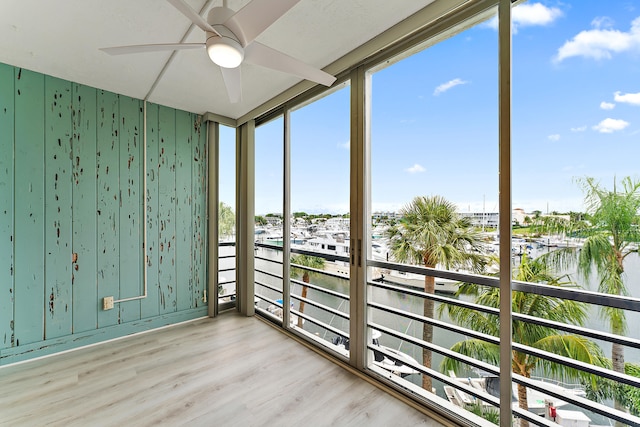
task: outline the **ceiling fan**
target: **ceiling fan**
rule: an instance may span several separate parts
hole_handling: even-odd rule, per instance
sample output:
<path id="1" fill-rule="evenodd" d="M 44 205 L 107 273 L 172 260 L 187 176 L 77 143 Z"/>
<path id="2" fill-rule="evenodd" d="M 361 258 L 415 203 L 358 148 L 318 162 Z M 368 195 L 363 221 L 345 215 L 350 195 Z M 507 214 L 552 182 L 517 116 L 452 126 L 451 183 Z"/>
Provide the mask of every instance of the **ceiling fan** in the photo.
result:
<path id="1" fill-rule="evenodd" d="M 166 0 L 206 33 L 205 43 L 179 43 L 136 45 L 102 48 L 101 50 L 112 55 L 159 51 L 181 50 L 205 48 L 211 60 L 220 67 L 230 101 L 234 103 L 241 101 L 241 76 L 240 65 L 245 62 L 283 72 L 330 87 L 336 79 L 334 76 L 254 40 L 258 36 L 301 0 L 253 0 L 236 12 L 228 8 L 225 0 L 222 7 L 214 7 L 209 11 L 207 21 L 203 18 L 183 0 Z"/>

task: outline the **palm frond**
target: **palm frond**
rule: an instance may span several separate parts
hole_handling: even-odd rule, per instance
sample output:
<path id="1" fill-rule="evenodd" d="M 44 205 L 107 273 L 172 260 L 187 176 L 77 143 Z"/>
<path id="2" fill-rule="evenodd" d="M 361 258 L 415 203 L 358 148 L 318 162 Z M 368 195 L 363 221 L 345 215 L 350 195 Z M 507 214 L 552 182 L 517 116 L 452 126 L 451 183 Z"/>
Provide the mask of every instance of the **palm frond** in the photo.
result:
<path id="1" fill-rule="evenodd" d="M 400 210 L 402 218 L 399 222 L 387 230 L 386 235 L 389 242 L 391 257 L 395 261 L 431 267 L 441 265 L 448 269 L 457 268 L 463 268 L 481 272 L 487 262 L 484 256 L 479 253 L 481 238 L 468 219 L 458 217 L 456 205 L 439 196 L 420 196 L 414 198 L 411 202 Z"/>
<path id="2" fill-rule="evenodd" d="M 484 361 L 495 366 L 499 366 L 499 347 L 481 340 L 475 339 L 468 339 L 457 343 L 452 346 L 451 350 L 469 357 Z M 445 357 L 441 363 L 440 372 L 450 372 L 448 371 L 460 372 L 463 368 L 469 366 L 457 360 L 447 357 Z"/>
<path id="3" fill-rule="evenodd" d="M 533 346 L 539 349 L 593 365 L 603 367 L 606 363 L 606 358 L 600 347 L 594 342 L 583 337 L 575 335 L 550 335 L 536 342 Z M 556 363 L 550 362 L 544 359 L 536 358 L 536 367 L 546 374 L 556 377 L 571 380 L 596 381 L 597 377 L 581 370 L 567 367 Z"/>

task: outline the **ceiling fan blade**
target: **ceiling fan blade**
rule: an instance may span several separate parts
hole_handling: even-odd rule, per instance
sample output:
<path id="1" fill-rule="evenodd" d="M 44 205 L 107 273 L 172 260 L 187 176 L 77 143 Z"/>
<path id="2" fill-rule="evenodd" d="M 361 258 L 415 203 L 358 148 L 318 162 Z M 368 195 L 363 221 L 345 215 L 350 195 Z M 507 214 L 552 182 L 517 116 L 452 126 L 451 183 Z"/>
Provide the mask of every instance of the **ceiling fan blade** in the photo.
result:
<path id="1" fill-rule="evenodd" d="M 183 0 L 166 0 L 196 25 L 204 31 L 207 31 L 215 33 L 219 35 L 217 31 L 203 18 Z"/>
<path id="2" fill-rule="evenodd" d="M 232 68 L 228 68 L 220 67 L 225 85 L 227 90 L 228 96 L 231 103 L 237 103 L 241 101 L 242 97 L 241 72 L 241 67 Z"/>
<path id="3" fill-rule="evenodd" d="M 157 44 L 135 45 L 113 47 L 101 48 L 99 49 L 111 55 L 116 55 L 137 53 L 154 52 L 161 51 L 184 50 L 202 48 L 206 45 L 203 43 L 172 43 L 168 44 Z"/>
<path id="4" fill-rule="evenodd" d="M 226 21 L 224 25 L 228 27 L 239 39 L 242 45 L 245 46 L 252 42 L 255 38 L 270 26 L 290 9 L 297 4 L 300 0 L 253 0 L 242 8 Z"/>
<path id="5" fill-rule="evenodd" d="M 253 42 L 245 48 L 245 62 L 261 66 L 290 74 L 327 86 L 331 86 L 336 79 L 335 77 L 321 70 L 276 50 L 256 42 Z"/>

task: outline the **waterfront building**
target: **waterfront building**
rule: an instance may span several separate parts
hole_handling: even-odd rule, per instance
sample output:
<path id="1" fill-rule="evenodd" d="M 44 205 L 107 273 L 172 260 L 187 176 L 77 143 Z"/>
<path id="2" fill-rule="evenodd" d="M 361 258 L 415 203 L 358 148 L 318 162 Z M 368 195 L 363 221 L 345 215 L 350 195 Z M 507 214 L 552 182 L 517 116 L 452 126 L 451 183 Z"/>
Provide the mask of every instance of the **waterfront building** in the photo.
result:
<path id="1" fill-rule="evenodd" d="M 458 212 L 458 215 L 465 218 L 468 218 L 474 226 L 484 228 L 490 228 L 494 229 L 498 227 L 499 223 L 499 212 Z"/>

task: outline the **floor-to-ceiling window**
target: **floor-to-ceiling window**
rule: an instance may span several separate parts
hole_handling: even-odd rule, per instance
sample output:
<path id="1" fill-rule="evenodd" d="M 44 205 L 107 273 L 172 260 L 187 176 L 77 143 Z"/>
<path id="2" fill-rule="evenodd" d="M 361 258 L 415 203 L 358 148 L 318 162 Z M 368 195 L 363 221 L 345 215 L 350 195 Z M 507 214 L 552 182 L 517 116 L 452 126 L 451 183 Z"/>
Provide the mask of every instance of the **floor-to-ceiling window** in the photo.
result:
<path id="1" fill-rule="evenodd" d="M 589 418 L 592 425 L 606 425 L 613 422 L 615 414 L 612 408 L 639 414 L 638 377 L 633 384 L 621 385 L 602 378 L 619 372 L 637 376 L 640 363 L 639 332 L 632 325 L 640 320 L 639 312 L 609 306 L 608 294 L 640 297 L 640 259 L 637 252 L 640 199 L 638 128 L 637 118 L 640 104 L 640 89 L 638 85 L 640 13 L 636 4 L 620 1 L 607 2 L 587 1 L 553 2 L 528 1 L 513 8 L 513 177 L 514 239 L 520 243 L 514 265 L 514 277 L 531 282 L 543 282 L 577 291 L 561 299 L 522 292 L 518 294 L 524 307 L 519 312 L 565 324 L 571 329 L 560 331 L 547 327 L 535 338 L 514 331 L 513 342 L 572 357 L 568 363 L 540 358 L 532 362 L 531 377 L 566 381 L 584 392 L 586 398 L 604 405 L 604 413 L 570 403 L 557 409 L 570 410 Z M 571 364 L 575 360 L 606 368 L 600 376 L 575 375 Z M 524 306 L 528 302 L 542 299 L 547 306 Z M 556 346 L 549 344 L 558 335 L 565 339 Z"/>
<path id="2" fill-rule="evenodd" d="M 327 343 L 338 344 L 344 351 L 349 329 L 349 272 L 350 242 L 350 217 L 349 213 L 350 181 L 349 157 L 350 151 L 350 87 L 344 83 L 320 98 L 311 100 L 290 112 L 290 225 L 291 255 L 289 259 L 291 267 L 290 295 L 291 323 L 313 337 Z"/>
<path id="3" fill-rule="evenodd" d="M 235 204 L 236 180 L 235 170 L 236 166 L 236 136 L 235 129 L 220 124 L 219 129 L 218 160 L 218 242 L 219 246 L 218 253 L 218 267 L 219 271 L 218 282 L 218 296 L 220 304 L 230 303 L 235 299 L 236 291 L 236 273 L 235 268 L 236 246 L 236 208 Z"/>
<path id="4" fill-rule="evenodd" d="M 275 119 L 256 127 L 255 138 L 255 283 L 255 292 L 259 300 L 256 305 L 257 309 L 282 319 L 283 285 L 283 254 L 282 250 L 283 240 L 283 225 L 284 221 L 283 208 L 284 154 L 284 120 L 281 116 Z"/>
<path id="5" fill-rule="evenodd" d="M 502 408 L 513 406 L 513 414 L 500 425 L 584 421 L 588 417 L 592 424 L 607 424 L 617 419 L 633 425 L 637 411 L 639 341 L 631 327 L 640 306 L 633 290 L 639 235 L 633 115 L 638 95 L 633 83 L 637 26 L 628 4 L 518 2 L 510 21 L 499 34 L 492 1 L 474 3 L 421 35 L 422 42 L 359 65 L 352 76 L 364 70 L 364 79 L 323 97 L 284 106 L 281 118 L 261 124 L 256 130 L 256 209 L 257 216 L 256 283 L 259 309 L 275 320 L 289 318 L 290 328 L 344 355 L 352 365 L 397 388 L 469 421 L 477 415 L 498 422 L 499 388 L 508 385 Z M 337 239 L 311 250 L 319 230 L 344 228 L 347 219 L 363 229 L 366 277 L 360 277 L 358 240 L 344 234 L 349 259 L 326 253 L 338 249 Z M 290 247 L 291 254 L 325 258 L 318 266 L 308 266 L 284 256 L 278 246 Z M 266 233 L 278 224 L 259 217 L 289 210 L 280 215 L 285 226 L 269 242 Z M 366 158 L 364 168 L 354 170 L 348 154 L 340 155 L 340 146 Z M 283 171 L 273 183 L 260 167 L 271 162 Z M 336 210 L 350 185 L 351 212 Z M 510 339 L 500 340 L 501 325 L 511 324 Z M 355 141 L 353 128 L 363 123 L 366 130 Z M 355 181 L 366 181 L 363 192 L 353 190 Z M 513 62 L 513 97 L 507 72 Z M 513 60 L 503 53 L 513 40 Z M 510 302 L 499 291 L 513 288 Z M 354 323 L 366 332 L 352 336 Z M 281 283 L 291 275 L 291 287 Z M 267 207 L 272 198 L 278 207 Z"/>
<path id="6" fill-rule="evenodd" d="M 464 285 L 464 279 L 446 273 L 488 275 L 497 272 L 498 193 L 498 34 L 490 20 L 484 15 L 447 31 L 447 37 L 439 43 L 430 42 L 370 70 L 370 208 L 371 212 L 368 260 L 368 314 L 373 355 L 371 368 L 401 384 L 415 385 L 421 394 L 433 393 L 444 398 L 455 391 L 437 376 L 478 376 L 465 366 L 455 370 L 444 368 L 447 351 L 460 345 L 468 336 L 458 329 L 449 312 L 450 304 L 472 303 L 474 295 L 462 295 L 476 290 L 476 285 Z M 417 370 L 421 364 L 427 371 Z"/>

